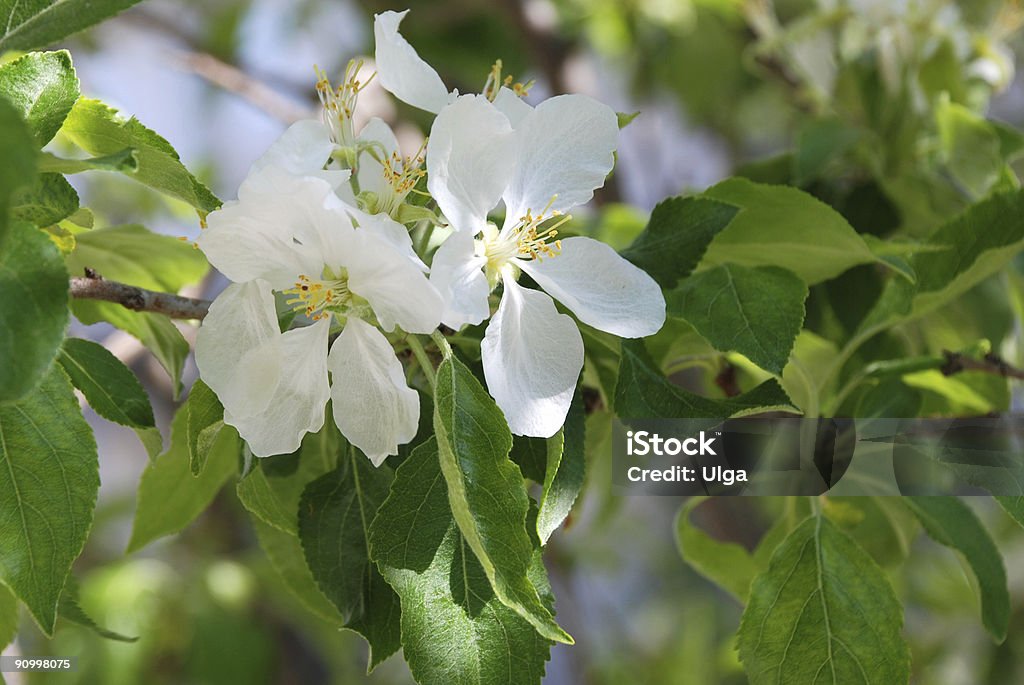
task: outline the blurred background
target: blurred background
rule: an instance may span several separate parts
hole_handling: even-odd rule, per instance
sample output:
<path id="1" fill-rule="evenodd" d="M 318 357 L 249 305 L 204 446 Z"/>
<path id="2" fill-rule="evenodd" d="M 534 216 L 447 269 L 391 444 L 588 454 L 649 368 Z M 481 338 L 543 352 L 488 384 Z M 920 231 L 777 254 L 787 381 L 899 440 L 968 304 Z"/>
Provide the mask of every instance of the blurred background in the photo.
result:
<path id="1" fill-rule="evenodd" d="M 69 42 L 85 96 L 101 98 L 170 140 L 185 161 L 222 199 L 231 199 L 251 164 L 292 120 L 316 114 L 314 64 L 337 80 L 350 57 L 372 56 L 372 15 L 386 9 L 411 9 L 402 32 L 452 88 L 479 92 L 495 58 L 518 80 L 537 79 L 529 101 L 564 92 L 584 92 L 636 117 L 621 133 L 617 170 L 589 209 L 592 229 L 621 248 L 644 223 L 647 212 L 663 197 L 701 189 L 745 167 L 794 147 L 822 117 L 890 144 L 888 158 L 856 160 L 901 182 L 928 165 L 935 88 L 955 101 L 1013 126 L 1024 122 L 1024 83 L 1014 75 L 1023 10 L 1017 2 L 920 0 L 575 0 L 411 1 L 398 5 L 350 0 L 149 0 Z M 48 642 L 27 619 L 19 639 L 6 653 L 79 656 L 78 674 L 7 678 L 10 683 L 197 684 L 411 683 L 402 659 L 392 658 L 367 677 L 362 640 L 321 623 L 291 596 L 267 561 L 230 486 L 206 514 L 182 533 L 125 558 L 137 483 L 147 455 L 133 432 L 103 421 L 86 409 L 100 444 L 102 489 L 93 534 L 76 568 L 82 605 L 102 626 L 141 638 L 132 645 L 108 640 L 65 622 Z M 601 422 L 593 420 L 588 434 L 589 486 L 567 529 L 555 535 L 546 553 L 561 622 L 578 644 L 553 648 L 545 683 L 709 684 L 746 682 L 732 646 L 742 607 L 684 565 L 675 549 L 672 520 L 680 502 L 670 498 L 617 498 L 610 495 Z M 970 581 L 953 554 L 920 538 L 909 550 L 897 539 L 893 583 L 907 602 L 907 633 L 914 651 L 915 683 L 950 685 L 1024 683 L 1024 543 L 1005 520 L 979 501 L 978 510 L 1003 543 L 1016 608 L 1008 642 L 994 647 L 980 626 Z M 194 214 L 118 176 L 91 175 L 77 186 L 101 224 L 142 223 L 154 230 L 191 239 L 200 231 Z M 164 432 L 175 407 L 167 374 L 134 339 L 106 325 L 75 325 L 73 334 L 101 341 L 144 379 Z M 715 536 L 753 546 L 781 501 L 718 500 L 700 507 L 696 519 Z M 428 118 L 392 99 L 374 84 L 360 96 L 361 117 L 382 116 L 395 127 L 407 152 L 415 151 Z M 225 283 L 212 277 L 188 294 L 212 298 Z M 196 377 L 190 361 L 185 384 Z"/>

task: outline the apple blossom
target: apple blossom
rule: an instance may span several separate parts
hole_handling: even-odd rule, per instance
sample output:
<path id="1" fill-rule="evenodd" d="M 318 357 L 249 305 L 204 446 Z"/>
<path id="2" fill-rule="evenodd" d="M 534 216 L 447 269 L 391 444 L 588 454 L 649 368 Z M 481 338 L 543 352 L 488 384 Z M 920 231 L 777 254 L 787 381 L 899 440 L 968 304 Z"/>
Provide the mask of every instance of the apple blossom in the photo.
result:
<path id="1" fill-rule="evenodd" d="M 353 209 L 336 196 L 333 183 L 348 177 L 344 170 L 299 177 L 282 168 L 310 157 L 294 143 L 316 139 L 303 134 L 313 126 L 292 127 L 256 164 L 239 191 L 239 199 L 210 214 L 198 244 L 213 265 L 234 282 L 216 299 L 199 332 L 195 353 L 200 372 L 225 407 L 225 422 L 235 427 L 258 457 L 295 451 L 305 433 L 321 429 L 326 402 L 331 397 L 334 419 L 344 435 L 377 465 L 416 435 L 419 410 L 417 394 L 405 384 L 402 368 L 381 328 L 426 334 L 437 327 L 442 305 L 439 295 L 428 282 L 404 229 L 385 217 L 361 215 L 357 227 L 352 220 Z M 272 292 L 282 293 L 286 305 L 306 315 L 313 323 L 281 333 Z M 334 321 L 342 330 L 328 351 L 328 336 Z"/>
<path id="2" fill-rule="evenodd" d="M 516 127 L 484 96 L 462 96 L 442 110 L 433 124 L 427 152 L 428 188 L 456 232 L 435 253 L 430 277 L 445 299 L 444 323 L 454 328 L 482 322 L 489 314 L 488 295 L 499 283 L 504 287 L 501 301 L 482 342 L 482 362 L 489 389 L 516 434 L 549 437 L 563 424 L 583 363 L 583 342 L 573 319 L 555 310 L 553 296 L 586 324 L 625 338 L 648 336 L 660 330 L 665 318 L 665 302 L 659 286 L 645 272 L 623 259 L 609 246 L 587 237 L 556 238 L 566 211 L 589 200 L 611 170 L 618 129 L 616 115 L 610 108 L 581 94 L 553 97 L 530 111 Z M 488 215 L 502 201 L 506 209 L 501 229 L 488 221 Z M 524 288 L 516 282 L 524 271 L 548 294 Z"/>

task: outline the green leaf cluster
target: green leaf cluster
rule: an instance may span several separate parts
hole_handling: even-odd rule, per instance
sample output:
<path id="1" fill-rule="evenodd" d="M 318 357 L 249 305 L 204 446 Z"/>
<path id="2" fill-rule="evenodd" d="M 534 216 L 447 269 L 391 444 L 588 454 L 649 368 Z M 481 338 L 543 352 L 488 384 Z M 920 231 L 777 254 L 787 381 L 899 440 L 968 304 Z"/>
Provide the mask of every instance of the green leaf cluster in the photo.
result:
<path id="1" fill-rule="evenodd" d="M 97 448 L 74 391 L 79 390 L 96 415 L 135 430 L 151 456 L 164 451 L 147 394 L 133 372 L 105 348 L 89 340 L 66 337 L 72 313 L 85 323 L 107 320 L 136 336 L 154 351 L 178 384 L 188 346 L 178 329 L 165 319 L 130 312 L 113 305 L 72 301 L 70 279 L 92 271 L 142 287 L 176 291 L 203 278 L 208 268 L 204 258 L 189 246 L 137 226 L 94 229 L 94 214 L 84 206 L 65 174 L 99 171 L 123 173 L 162 193 L 193 205 L 201 217 L 220 202 L 184 168 L 170 145 L 137 122 L 125 122 L 103 104 L 84 98 L 68 51 L 33 52 L 131 6 L 134 2 L 29 1 L 0 3 L 0 51 L 30 51 L 0 64 L 0 239 L 0 449 L 0 528 L 4 542 L 0 558 L 0 640 L 7 644 L 19 604 L 23 604 L 45 633 L 52 634 L 58 614 L 115 640 L 121 637 L 98 628 L 78 606 L 69 573 L 90 532 L 99 484 Z M 202 433 L 186 445 L 179 435 L 187 427 L 179 420 L 173 431 L 171 448 L 147 470 L 133 546 L 181 527 L 209 502 L 197 490 L 179 489 L 167 500 L 166 482 L 175 480 L 180 453 L 191 480 L 190 451 L 197 463 L 207 463 L 211 481 L 237 469 L 237 435 Z M 61 158 L 52 153 L 56 141 L 67 150 L 77 143 L 79 158 Z M 174 505 L 149 508 L 150 499 Z"/>

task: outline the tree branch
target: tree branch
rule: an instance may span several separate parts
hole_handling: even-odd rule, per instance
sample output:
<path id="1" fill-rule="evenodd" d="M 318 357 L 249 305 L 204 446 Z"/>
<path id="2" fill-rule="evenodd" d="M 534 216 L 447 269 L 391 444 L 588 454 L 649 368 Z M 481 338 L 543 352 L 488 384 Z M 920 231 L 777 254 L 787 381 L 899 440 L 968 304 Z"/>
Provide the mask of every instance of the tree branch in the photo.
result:
<path id="1" fill-rule="evenodd" d="M 963 371 L 976 371 L 998 375 L 1003 377 L 1024 380 L 1024 371 L 1009 364 L 999 356 L 993 353 L 986 354 L 983 359 L 976 359 L 965 355 L 944 350 L 943 355 L 946 361 L 940 370 L 947 377 Z"/>
<path id="2" fill-rule="evenodd" d="M 99 300 L 115 303 L 134 311 L 153 312 L 177 319 L 191 319 L 202 320 L 208 312 L 210 305 L 209 301 L 149 290 L 105 279 L 91 269 L 86 269 L 86 277 L 78 277 L 70 279 L 70 290 L 72 298 Z"/>

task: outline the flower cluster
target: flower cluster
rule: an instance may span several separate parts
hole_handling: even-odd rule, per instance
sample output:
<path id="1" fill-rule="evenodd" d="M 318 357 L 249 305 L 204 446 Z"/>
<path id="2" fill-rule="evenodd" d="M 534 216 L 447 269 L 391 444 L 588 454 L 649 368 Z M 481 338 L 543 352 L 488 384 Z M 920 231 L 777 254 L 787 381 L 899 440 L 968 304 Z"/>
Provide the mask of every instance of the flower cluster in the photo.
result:
<path id="1" fill-rule="evenodd" d="M 652 335 L 664 323 L 665 303 L 657 283 L 606 245 L 586 237 L 558 237 L 569 210 L 588 201 L 613 168 L 618 118 L 609 107 L 582 95 L 555 96 L 533 107 L 522 99 L 529 88 L 492 72 L 480 95 L 452 92 L 398 32 L 405 13 L 386 12 L 375 17 L 376 75 L 383 87 L 404 102 L 436 114 L 425 148 L 404 157 L 388 124 L 373 118 L 356 133 L 352 118 L 361 89 L 361 63 L 351 62 L 341 85 L 336 89 L 318 72 L 323 121 L 301 121 L 291 126 L 252 167 L 235 200 L 210 215 L 198 243 L 213 265 L 233 282 L 214 302 L 197 338 L 196 356 L 201 375 L 224 403 L 226 423 L 236 427 L 257 457 L 295 451 L 305 434 L 322 428 L 328 398 L 339 430 L 377 465 L 416 435 L 420 403 L 394 350 L 412 335 L 433 333 L 441 323 L 454 330 L 490 319 L 480 349 L 487 386 L 515 434 L 542 437 L 554 435 L 563 423 L 583 365 L 584 344 L 574 319 L 556 308 L 553 297 L 585 324 L 624 338 Z M 435 251 L 428 240 L 414 244 L 406 225 L 426 223 L 446 237 Z M 517 282 L 526 273 L 543 291 L 524 287 Z M 423 202 L 428 195 L 444 218 Z"/>

